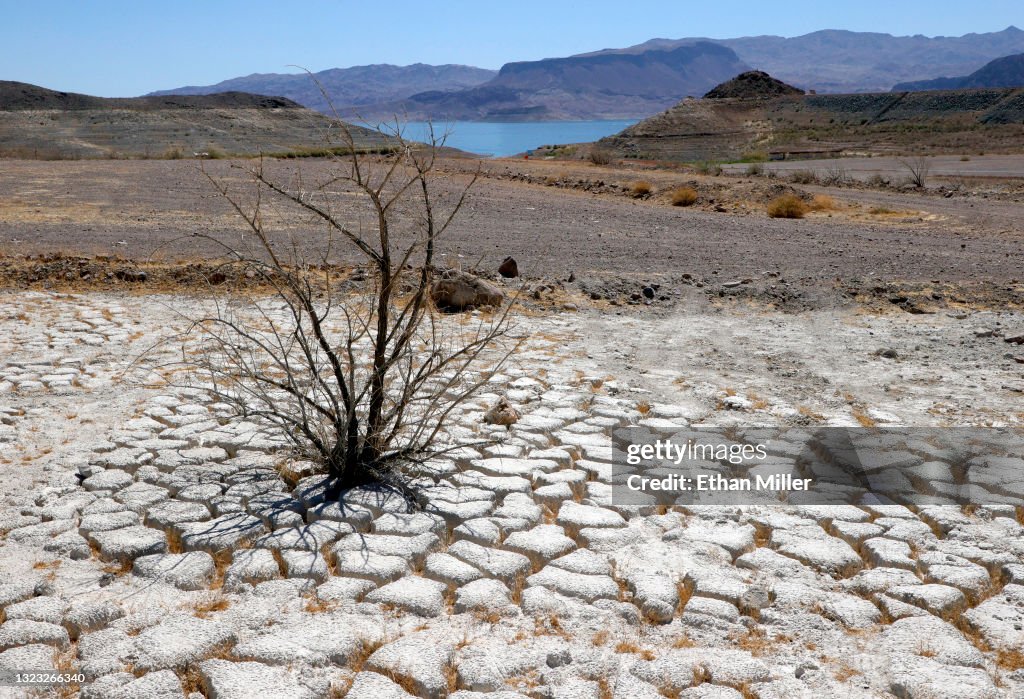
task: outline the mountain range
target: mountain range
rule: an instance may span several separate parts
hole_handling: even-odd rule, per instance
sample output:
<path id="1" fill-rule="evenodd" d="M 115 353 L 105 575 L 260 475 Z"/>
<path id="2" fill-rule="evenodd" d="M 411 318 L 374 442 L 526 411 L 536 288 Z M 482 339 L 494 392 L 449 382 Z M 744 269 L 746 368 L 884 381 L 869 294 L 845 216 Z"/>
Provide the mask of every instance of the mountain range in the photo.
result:
<path id="1" fill-rule="evenodd" d="M 733 49 L 741 59 L 753 67 L 788 83 L 807 90 L 830 93 L 886 92 L 896 83 L 934 78 L 939 75 L 964 75 L 997 58 L 1024 52 L 1024 31 L 1011 26 L 1000 32 L 968 34 L 958 37 L 893 36 L 889 34 L 838 30 L 823 30 L 796 37 L 762 36 L 722 39 L 687 38 L 673 40 L 657 38 L 626 49 L 608 49 L 583 56 L 607 54 L 641 53 L 654 49 L 664 50 L 698 41 L 710 41 Z"/>
<path id="2" fill-rule="evenodd" d="M 374 108 L 379 115 L 404 114 L 412 119 L 481 120 L 503 120 L 614 119 L 635 117 L 658 112 L 677 102 L 680 96 L 702 94 L 715 85 L 750 68 L 730 49 L 705 41 L 666 50 L 653 50 L 635 54 L 614 54 L 589 57 L 572 57 L 506 64 L 494 79 L 478 87 L 456 92 L 431 91 L 417 94 L 391 104 L 379 105 Z"/>
<path id="3" fill-rule="evenodd" d="M 727 39 L 654 39 L 635 46 L 536 61 L 508 63 L 496 72 L 462 66 L 373 66 L 325 71 L 315 75 L 343 116 L 361 116 L 370 120 L 398 115 L 408 119 L 527 120 L 584 119 L 643 117 L 659 112 L 687 95 L 699 95 L 738 73 L 753 69 L 764 71 L 801 89 L 832 93 L 885 92 L 898 83 L 930 79 L 938 75 L 966 75 L 996 58 L 1024 52 L 1024 31 L 1012 26 L 1000 32 L 969 34 L 959 37 L 895 36 L 879 33 L 824 30 L 797 37 L 762 36 Z M 196 94 L 228 90 L 242 90 L 262 94 L 278 94 L 315 109 L 327 108 L 317 85 L 306 75 L 257 74 L 208 86 L 195 86 L 158 93 Z"/>
<path id="4" fill-rule="evenodd" d="M 893 87 L 893 91 L 915 91 L 961 89 L 999 87 L 1015 87 L 1024 86 L 1024 53 L 997 59 L 987 64 L 980 69 L 966 76 L 950 78 L 944 77 L 931 80 L 901 83 Z"/>

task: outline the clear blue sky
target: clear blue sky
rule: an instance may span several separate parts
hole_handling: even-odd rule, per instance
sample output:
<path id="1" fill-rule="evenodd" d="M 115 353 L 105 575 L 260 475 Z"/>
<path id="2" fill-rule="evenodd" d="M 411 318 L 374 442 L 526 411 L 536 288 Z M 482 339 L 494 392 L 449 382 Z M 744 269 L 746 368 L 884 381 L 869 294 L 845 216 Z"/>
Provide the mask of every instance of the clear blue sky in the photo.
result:
<path id="1" fill-rule="evenodd" d="M 1020 0 L 964 2 L 960 0 L 879 0 L 767 2 L 667 0 L 442 0 L 438 2 L 323 0 L 204 0 L 0 0 L 0 78 L 28 82 L 51 88 L 107 96 L 128 96 L 190 84 L 206 84 L 256 72 L 295 72 L 290 63 L 315 70 L 373 63 L 460 63 L 496 69 L 508 61 L 538 59 L 635 44 L 656 37 L 707 36 L 717 38 L 765 34 L 794 36 L 825 28 L 946 36 L 1001 30 L 1011 24 L 1024 27 L 1024 4 Z"/>

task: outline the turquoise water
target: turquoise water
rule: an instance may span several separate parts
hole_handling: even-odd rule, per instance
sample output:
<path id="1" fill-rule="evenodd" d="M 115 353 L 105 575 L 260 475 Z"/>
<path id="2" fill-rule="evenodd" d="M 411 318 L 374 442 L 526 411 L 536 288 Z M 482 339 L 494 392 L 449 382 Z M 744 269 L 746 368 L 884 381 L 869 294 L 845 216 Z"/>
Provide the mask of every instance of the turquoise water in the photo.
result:
<path id="1" fill-rule="evenodd" d="M 510 122 L 462 122 L 438 123 L 434 125 L 435 133 L 441 133 L 445 128 L 450 132 L 445 145 L 479 154 L 495 157 L 508 156 L 526 152 L 543 145 L 550 145 L 589 142 L 614 134 L 636 123 L 636 119 L 607 121 Z M 403 132 L 406 139 L 423 141 L 429 138 L 429 128 L 426 122 L 410 122 L 404 125 Z"/>

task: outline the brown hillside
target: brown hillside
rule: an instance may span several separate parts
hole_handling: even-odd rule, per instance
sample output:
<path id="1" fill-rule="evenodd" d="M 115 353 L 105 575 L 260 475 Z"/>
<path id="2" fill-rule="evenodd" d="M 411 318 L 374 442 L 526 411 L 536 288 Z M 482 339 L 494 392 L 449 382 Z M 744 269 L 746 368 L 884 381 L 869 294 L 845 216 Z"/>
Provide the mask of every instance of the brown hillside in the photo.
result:
<path id="1" fill-rule="evenodd" d="M 191 157 L 197 153 L 253 155 L 261 153 L 306 153 L 337 145 L 338 122 L 285 98 L 236 92 L 190 96 L 159 96 L 135 98 L 100 98 L 87 95 L 59 92 L 23 83 L 1 81 L 0 86 L 0 157 L 43 159 Z M 388 139 L 372 130 L 349 125 L 359 148 L 369 149 L 388 147 Z M 328 135 L 335 134 L 334 143 L 329 142 Z"/>
<path id="2" fill-rule="evenodd" d="M 846 153 L 914 153 L 1021 152 L 1024 141 L 1024 88 L 837 95 L 790 95 L 767 98 L 688 99 L 599 143 L 621 157 L 685 161 L 708 160 L 737 160 L 757 153 L 776 159 L 838 155 Z"/>

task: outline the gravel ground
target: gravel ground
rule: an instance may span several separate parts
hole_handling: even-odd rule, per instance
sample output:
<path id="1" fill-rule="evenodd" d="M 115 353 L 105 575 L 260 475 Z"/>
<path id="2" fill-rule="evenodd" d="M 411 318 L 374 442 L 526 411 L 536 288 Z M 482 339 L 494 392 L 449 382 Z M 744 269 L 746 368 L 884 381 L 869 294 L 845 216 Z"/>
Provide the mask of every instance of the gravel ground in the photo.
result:
<path id="1" fill-rule="evenodd" d="M 577 162 L 486 161 L 485 172 L 449 233 L 444 247 L 448 264 L 494 269 L 509 254 L 528 278 L 551 280 L 575 276 L 641 282 L 658 280 L 678 286 L 686 275 L 709 284 L 771 272 L 787 280 L 798 294 L 829 296 L 819 303 L 838 304 L 837 285 L 855 279 L 867 285 L 938 283 L 988 287 L 995 303 L 1021 303 L 1023 249 L 1020 242 L 1024 203 L 962 196 L 950 199 L 906 193 L 804 188 L 810 194 L 825 190 L 838 200 L 836 209 L 812 214 L 803 220 L 769 219 L 764 212 L 765 203 L 782 184 L 742 178 L 717 178 L 631 168 L 598 168 Z M 8 161 L 0 175 L 0 251 L 12 257 L 38 253 L 104 255 L 130 259 L 199 259 L 222 253 L 216 246 L 193 237 L 200 232 L 235 241 L 241 222 L 199 173 L 197 161 L 105 161 L 49 162 Z M 650 200 L 635 200 L 619 189 L 596 193 L 585 191 L 578 181 L 612 183 L 625 189 L 640 178 L 651 182 L 656 192 Z M 229 161 L 206 161 L 207 170 L 243 195 L 247 190 L 243 173 Z M 705 195 L 696 208 L 678 208 L 666 204 L 672 187 L 690 181 Z M 313 224 L 301 217 L 285 218 L 270 210 L 267 219 L 305 245 Z M 452 191 L 465 182 L 463 175 L 446 175 L 437 180 L 440 190 Z M 309 181 L 325 172 L 322 160 L 299 164 Z M 536 180 L 571 181 L 572 187 L 522 183 L 524 172 Z M 286 179 L 296 166 L 293 161 L 266 164 Z M 475 166 L 469 161 L 448 161 L 444 167 L 465 172 Z"/>
<path id="2" fill-rule="evenodd" d="M 1013 507 L 755 506 L 717 508 L 626 506 L 611 497 L 611 430 L 628 423 L 663 437 L 699 428 L 733 439 L 752 423 L 806 428 L 815 424 L 1020 425 L 1021 351 L 1005 339 L 1021 332 L 1024 316 L 1010 312 L 875 315 L 862 310 L 796 313 L 724 309 L 696 303 L 644 318 L 589 312 L 523 316 L 516 323 L 525 344 L 482 394 L 455 417 L 444 438 L 502 440 L 435 464 L 423 513 L 369 491 L 348 493 L 345 508 L 324 499 L 314 475 L 293 486 L 282 477 L 282 441 L 256 424 L 234 421 L 202 392 L 175 389 L 148 373 L 171 355 L 141 352 L 174 329 L 173 312 L 196 307 L 182 296 L 8 292 L 0 293 L 0 607 L 0 670 L 58 670 L 82 674 L 81 697 L 426 697 L 951 697 L 1016 697 L 1024 693 L 1024 530 Z M 482 425 L 481 412 L 503 395 L 523 414 L 510 431 Z"/>

